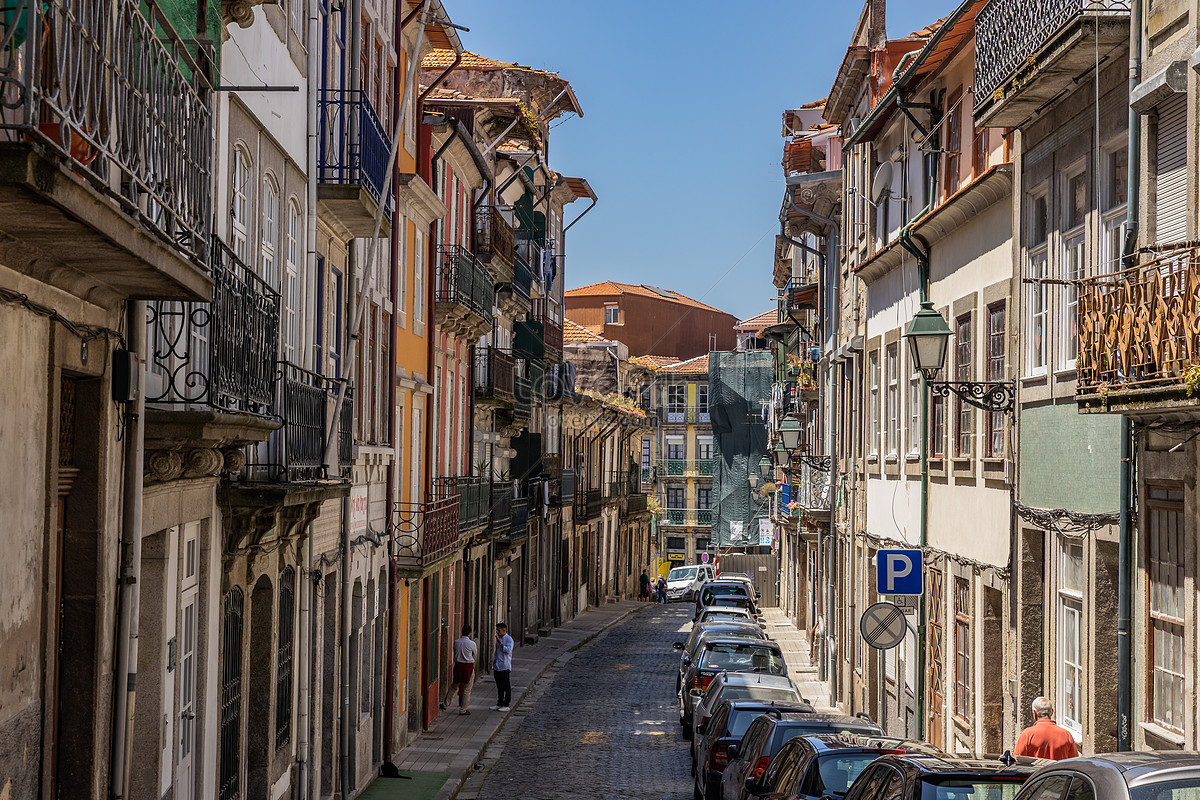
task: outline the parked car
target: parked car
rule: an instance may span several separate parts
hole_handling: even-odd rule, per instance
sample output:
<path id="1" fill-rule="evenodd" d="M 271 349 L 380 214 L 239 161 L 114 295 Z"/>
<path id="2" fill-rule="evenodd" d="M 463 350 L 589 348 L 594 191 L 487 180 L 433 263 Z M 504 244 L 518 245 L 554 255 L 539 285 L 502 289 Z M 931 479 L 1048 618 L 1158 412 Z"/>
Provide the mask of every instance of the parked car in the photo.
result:
<path id="1" fill-rule="evenodd" d="M 724 700 L 715 708 L 710 720 L 697 728 L 692 743 L 692 773 L 694 777 L 694 797 L 710 800 L 719 796 L 721 775 L 728 761 L 728 747 L 741 741 L 743 735 L 752 722 L 760 715 L 765 714 L 778 716 L 784 713 L 812 713 L 813 709 L 808 703 L 778 703 L 753 700 Z"/>
<path id="2" fill-rule="evenodd" d="M 680 690 L 683 675 L 694 660 L 702 639 L 723 636 L 736 636 L 752 639 L 766 639 L 767 635 L 759 626 L 750 621 L 744 622 L 724 622 L 695 625 L 685 642 L 674 642 L 672 648 L 682 651 L 676 685 L 676 692 Z"/>
<path id="3" fill-rule="evenodd" d="M 729 761 L 721 778 L 720 800 L 746 800 L 760 796 L 760 781 L 768 770 L 773 759 L 786 742 L 799 736 L 822 733 L 831 734 L 859 734 L 877 736 L 882 734 L 882 730 L 868 718 L 836 714 L 823 713 L 804 715 L 787 715 L 777 718 L 762 716 L 752 722 L 744 735 L 741 743 L 730 749 L 728 755 Z"/>
<path id="4" fill-rule="evenodd" d="M 735 621 L 754 622 L 753 614 L 747 609 L 739 606 L 713 605 L 704 608 L 695 624 L 702 624 L 717 621 Z"/>
<path id="5" fill-rule="evenodd" d="M 1137 800 L 1188 800 L 1200 796 L 1200 752 L 1144 752 L 1114 753 L 1085 758 L 1076 758 L 1050 763 L 1033 773 L 1016 796 L 1015 800 Z"/>
<path id="6" fill-rule="evenodd" d="M 787 672 L 781 649 L 775 642 L 737 637 L 703 637 L 701 643 L 682 676 L 678 692 L 682 719 L 691 719 L 695 702 L 718 674 L 725 672 L 747 672 L 786 676 Z"/>
<path id="7" fill-rule="evenodd" d="M 961 800 L 1013 800 L 1023 784 L 1039 767 L 1049 762 L 1036 759 L 1005 757 L 998 758 L 924 754 L 884 755 L 868 765 L 853 783 L 844 800 Z"/>
<path id="8" fill-rule="evenodd" d="M 743 582 L 748 586 L 755 601 L 758 602 L 761 598 L 761 594 L 756 587 L 752 578 L 748 575 L 740 573 L 722 573 L 720 577 L 722 581 L 730 580 Z"/>
<path id="9" fill-rule="evenodd" d="M 693 600 L 700 587 L 716 578 L 716 570 L 711 564 L 696 565 L 671 568 L 667 577 L 667 601 L 684 600 Z"/>
<path id="10" fill-rule="evenodd" d="M 890 754 L 922 753 L 939 754 L 941 750 L 929 743 L 881 736 L 849 736 L 837 734 L 802 735 L 788 740 L 771 759 L 762 779 L 746 785 L 747 796 L 770 800 L 819 800 L 823 798 L 842 799 L 857 776 L 875 759 Z"/>
<path id="11" fill-rule="evenodd" d="M 756 603 L 749 598 L 738 595 L 716 596 L 711 603 L 702 607 L 699 613 L 701 614 L 710 609 L 724 609 L 729 608 L 743 610 L 751 620 L 763 625 L 762 618 Z"/>
<path id="12" fill-rule="evenodd" d="M 705 583 L 699 590 L 695 599 L 695 610 L 694 619 L 698 619 L 700 614 L 704 607 L 714 604 L 718 597 L 742 597 L 750 602 L 753 612 L 757 618 L 757 609 L 753 604 L 752 590 L 742 581 L 726 581 L 718 580 Z"/>
<path id="13" fill-rule="evenodd" d="M 689 719 L 685 719 L 681 713 L 684 739 L 691 739 L 698 724 L 705 724 L 713 711 L 723 700 L 748 699 L 782 702 L 806 702 L 791 679 L 785 675 L 776 675 L 757 673 L 722 672 L 715 677 L 693 708 Z"/>

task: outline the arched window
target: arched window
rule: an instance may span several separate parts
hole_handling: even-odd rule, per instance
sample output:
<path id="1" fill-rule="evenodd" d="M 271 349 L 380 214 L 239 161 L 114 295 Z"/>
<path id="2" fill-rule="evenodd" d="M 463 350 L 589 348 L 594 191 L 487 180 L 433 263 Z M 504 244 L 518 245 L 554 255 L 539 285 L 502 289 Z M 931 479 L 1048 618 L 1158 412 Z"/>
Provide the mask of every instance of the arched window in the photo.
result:
<path id="1" fill-rule="evenodd" d="M 243 591 L 235 586 L 223 599 L 223 609 L 221 665 L 220 725 L 220 751 L 219 800 L 232 800 L 241 796 L 241 743 L 240 739 L 242 694 L 242 641 L 244 598 Z"/>
<path id="2" fill-rule="evenodd" d="M 279 580 L 279 610 L 276 665 L 276 692 L 275 749 L 280 750 L 290 742 L 292 723 L 293 628 L 294 624 L 295 570 L 289 566 L 283 570 Z"/>
<path id="3" fill-rule="evenodd" d="M 279 289 L 277 257 L 279 246 L 279 232 L 280 202 L 278 185 L 270 174 L 264 176 L 262 183 L 260 240 L 260 275 L 265 282 L 273 288 Z"/>
<path id="4" fill-rule="evenodd" d="M 283 288 L 283 343 L 284 361 L 299 363 L 297 358 L 301 336 L 301 266 L 303 255 L 303 230 L 304 218 L 299 204 L 294 197 L 289 200 L 286 234 L 284 282 Z"/>
<path id="5" fill-rule="evenodd" d="M 249 225 L 252 163 L 249 154 L 242 145 L 234 146 L 231 182 L 230 215 L 231 221 L 231 246 L 237 256 L 245 262 L 248 257 L 247 249 Z"/>

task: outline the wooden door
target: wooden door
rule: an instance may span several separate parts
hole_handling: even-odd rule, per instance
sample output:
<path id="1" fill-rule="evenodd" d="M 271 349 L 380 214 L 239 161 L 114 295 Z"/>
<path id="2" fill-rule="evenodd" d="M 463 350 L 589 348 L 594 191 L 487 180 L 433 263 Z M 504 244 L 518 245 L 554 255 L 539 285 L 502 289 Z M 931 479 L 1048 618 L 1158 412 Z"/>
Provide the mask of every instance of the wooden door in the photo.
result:
<path id="1" fill-rule="evenodd" d="M 942 571 L 935 569 L 929 569 L 928 606 L 928 651 L 927 658 L 928 680 L 928 716 L 929 724 L 926 739 L 938 747 L 944 749 L 944 710 L 945 698 L 943 664 L 944 637 L 943 576 Z"/>

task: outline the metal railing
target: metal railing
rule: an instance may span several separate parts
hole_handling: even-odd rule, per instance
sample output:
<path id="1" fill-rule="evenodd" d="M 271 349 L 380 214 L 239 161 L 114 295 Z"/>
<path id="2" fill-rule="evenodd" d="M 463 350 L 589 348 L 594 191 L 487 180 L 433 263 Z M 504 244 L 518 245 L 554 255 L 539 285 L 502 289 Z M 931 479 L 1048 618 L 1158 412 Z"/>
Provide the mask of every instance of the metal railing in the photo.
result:
<path id="1" fill-rule="evenodd" d="M 402 564 L 407 562 L 420 566 L 430 565 L 454 552 L 459 543 L 458 502 L 454 497 L 421 503 L 396 503 L 394 507 L 395 549 L 397 558 Z"/>
<path id="2" fill-rule="evenodd" d="M 482 259 L 497 258 L 512 266 L 514 253 L 514 234 L 512 226 L 506 221 L 497 207 L 493 205 L 481 205 L 476 211 L 474 220 L 475 228 L 475 243 L 476 254 Z"/>
<path id="3" fill-rule="evenodd" d="M 533 301 L 530 316 L 531 320 L 541 323 L 543 328 L 543 339 L 545 350 L 548 356 L 552 354 L 556 359 L 561 358 L 563 350 L 563 326 L 553 318 L 549 301 L 543 297 Z"/>
<path id="4" fill-rule="evenodd" d="M 518 230 L 515 237 L 515 263 L 520 262 L 528 272 L 530 282 L 541 285 L 543 249 L 541 240 L 528 236 L 525 232 Z"/>
<path id="5" fill-rule="evenodd" d="M 212 303 L 159 301 L 148 302 L 147 335 L 147 403 L 203 405 L 223 410 L 268 415 L 274 413 L 280 317 L 280 295 L 244 265 L 222 241 L 213 237 L 211 272 L 214 282 Z"/>
<path id="6" fill-rule="evenodd" d="M 690 515 L 688 509 L 676 508 L 664 509 L 664 522 L 668 525 L 678 525 L 693 524 L 688 518 Z"/>
<path id="7" fill-rule="evenodd" d="M 585 515 L 587 519 L 592 519 L 600 515 L 603 503 L 602 493 L 600 489 L 589 489 L 584 492 L 585 506 Z"/>
<path id="8" fill-rule="evenodd" d="M 510 530 L 512 519 L 513 489 L 510 481 L 502 483 L 492 483 L 490 490 L 490 503 L 489 514 L 492 533 L 503 534 Z"/>
<path id="9" fill-rule="evenodd" d="M 626 513 L 639 513 L 647 510 L 647 496 L 644 494 L 632 494 L 628 496 Z"/>
<path id="10" fill-rule="evenodd" d="M 272 433 L 268 442 L 247 447 L 246 480 L 253 482 L 307 482 L 329 477 L 330 465 L 326 463 L 327 423 L 338 386 L 337 382 L 288 362 L 277 362 L 275 409 L 282 423 L 281 427 Z M 349 390 L 344 401 L 339 427 L 333 435 L 338 436 L 339 472 L 348 476 L 353 457 L 352 422 L 354 418 L 353 395 Z"/>
<path id="11" fill-rule="evenodd" d="M 665 422 L 669 424 L 681 424 L 685 422 L 687 412 L 685 407 L 669 406 L 665 412 Z"/>
<path id="12" fill-rule="evenodd" d="M 577 473 L 575 469 L 572 468 L 562 469 L 561 482 L 561 489 L 560 502 L 565 506 L 574 502 L 576 495 Z"/>
<path id="13" fill-rule="evenodd" d="M 325 90 L 320 92 L 318 104 L 319 143 L 317 172 L 319 184 L 363 185 L 374 200 L 378 202 L 386 179 L 390 145 L 388 137 L 368 96 L 359 90 Z"/>
<path id="14" fill-rule="evenodd" d="M 513 262 L 514 275 L 512 285 L 515 295 L 522 298 L 527 302 L 530 301 L 533 272 L 529 263 L 519 251 L 515 251 Z"/>
<path id="15" fill-rule="evenodd" d="M 526 534 L 528 529 L 529 507 L 526 498 L 520 498 L 513 501 L 511 513 L 511 523 L 509 531 L 509 537 L 514 538 Z"/>
<path id="16" fill-rule="evenodd" d="M 818 470 L 806 463 L 801 463 L 798 476 L 793 468 L 793 483 L 784 485 L 781 495 L 781 502 L 786 512 L 791 513 L 786 507 L 791 502 L 798 503 L 797 510 L 810 511 L 829 511 L 833 489 L 830 482 L 830 470 Z"/>
<path id="17" fill-rule="evenodd" d="M 532 385 L 530 379 L 521 374 L 521 365 L 518 364 L 514 374 L 514 383 L 513 410 L 515 419 L 531 420 L 531 413 Z"/>
<path id="18" fill-rule="evenodd" d="M 5 141 L 30 141 L 46 148 L 148 230 L 203 270 L 209 268 L 213 201 L 212 46 L 179 37 L 157 3 L 134 0 L 5 0 L 0 6 L 0 125 Z"/>
<path id="19" fill-rule="evenodd" d="M 714 463 L 712 458 L 707 459 L 668 459 L 658 464 L 658 475 L 671 477 L 686 476 L 712 476 L 714 471 Z"/>
<path id="20" fill-rule="evenodd" d="M 494 280 L 469 249 L 459 245 L 438 245 L 438 269 L 435 299 L 437 303 L 450 303 L 464 305 L 485 319 L 491 319 L 495 302 Z"/>
<path id="21" fill-rule="evenodd" d="M 695 513 L 696 517 L 696 524 L 702 526 L 711 526 L 713 519 L 713 509 L 697 509 Z"/>
<path id="22" fill-rule="evenodd" d="M 1084 280 L 1079 286 L 1079 352 L 1077 362 L 1077 395 L 1104 393 L 1114 390 L 1145 388 L 1181 389 L 1200 363 L 1200 248 L 1188 247 L 1155 257 L 1138 266 L 1116 273 Z"/>
<path id="23" fill-rule="evenodd" d="M 514 384 L 515 362 L 510 350 L 481 345 L 473 347 L 474 395 L 512 402 L 514 394 Z"/>
<path id="24" fill-rule="evenodd" d="M 491 483 L 488 478 L 481 476 L 455 476 L 449 477 L 434 478 L 434 496 L 438 501 L 454 497 L 459 504 L 458 521 L 459 530 L 464 531 L 486 524 L 489 518 L 491 503 Z"/>
<path id="25" fill-rule="evenodd" d="M 1129 0 L 991 0 L 977 14 L 975 22 L 975 87 L 976 106 L 991 99 L 1004 82 L 1020 68 L 1028 64 L 1030 59 L 1066 25 L 1080 16 L 1128 16 Z"/>
<path id="26" fill-rule="evenodd" d="M 353 390 L 347 390 L 340 412 L 340 418 L 337 432 L 338 444 L 339 472 L 342 477 L 348 478 L 351 472 L 354 458 L 354 447 L 353 432 L 355 416 Z M 333 393 L 337 393 L 335 388 Z"/>

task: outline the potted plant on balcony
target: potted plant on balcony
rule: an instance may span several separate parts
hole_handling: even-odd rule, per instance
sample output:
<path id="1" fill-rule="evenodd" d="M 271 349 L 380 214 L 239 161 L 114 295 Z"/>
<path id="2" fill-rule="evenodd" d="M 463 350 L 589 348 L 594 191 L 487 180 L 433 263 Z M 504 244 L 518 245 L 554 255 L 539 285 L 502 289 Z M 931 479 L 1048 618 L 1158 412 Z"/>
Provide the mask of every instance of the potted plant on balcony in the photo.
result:
<path id="1" fill-rule="evenodd" d="M 798 518 L 801 513 L 801 507 L 798 501 L 790 501 L 786 506 L 789 516 L 793 518 Z"/>

